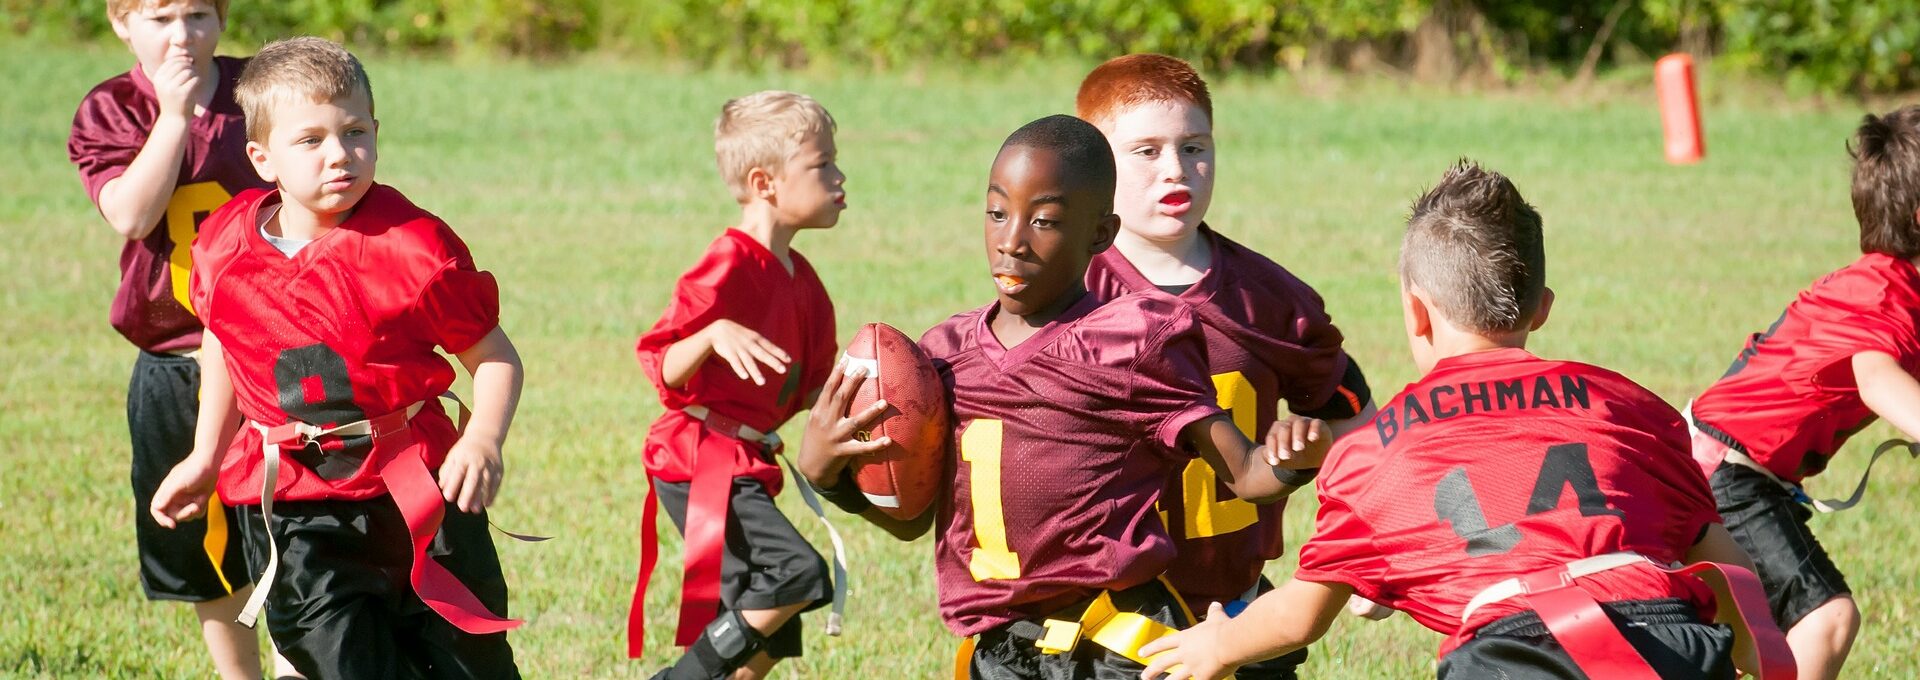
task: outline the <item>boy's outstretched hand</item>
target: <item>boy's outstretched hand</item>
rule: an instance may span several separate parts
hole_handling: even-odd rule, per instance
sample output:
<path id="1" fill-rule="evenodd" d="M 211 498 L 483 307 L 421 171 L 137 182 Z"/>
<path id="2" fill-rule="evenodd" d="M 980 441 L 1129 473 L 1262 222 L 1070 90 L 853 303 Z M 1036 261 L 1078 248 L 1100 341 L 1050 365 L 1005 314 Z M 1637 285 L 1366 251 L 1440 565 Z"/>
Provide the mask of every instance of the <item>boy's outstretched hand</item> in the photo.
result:
<path id="1" fill-rule="evenodd" d="M 1178 631 L 1152 641 L 1140 648 L 1139 653 L 1150 658 L 1141 676 L 1144 680 L 1216 680 L 1227 676 L 1233 671 L 1219 655 L 1221 634 L 1228 618 L 1219 602 L 1210 604 L 1206 618 L 1191 628 Z"/>
<path id="2" fill-rule="evenodd" d="M 502 452 L 499 445 L 485 437 L 462 436 L 451 449 L 439 469 L 438 480 L 445 502 L 454 503 L 461 512 L 477 513 L 489 507 L 496 497 L 504 476 Z"/>
<path id="3" fill-rule="evenodd" d="M 161 527 L 176 529 L 179 523 L 195 519 L 207 513 L 216 486 L 218 469 L 209 456 L 190 455 L 172 469 L 157 488 L 149 507 L 150 514 Z"/>
<path id="4" fill-rule="evenodd" d="M 835 366 L 816 399 L 807 419 L 797 464 L 800 471 L 816 488 L 831 488 L 837 484 L 842 470 L 853 458 L 878 453 L 891 444 L 891 439 L 883 436 L 867 441 L 856 440 L 858 433 L 869 432 L 880 420 L 889 405 L 883 400 L 877 401 L 859 414 L 849 414 L 851 403 L 861 385 L 868 377 L 864 369 L 856 369 L 850 376 L 845 364 Z"/>
<path id="5" fill-rule="evenodd" d="M 1321 466 L 1334 441 L 1331 427 L 1322 420 L 1298 415 L 1290 415 L 1284 420 L 1275 422 L 1265 438 L 1266 463 L 1274 467 L 1297 470 L 1317 468 Z"/>
<path id="6" fill-rule="evenodd" d="M 711 350 L 712 355 L 727 363 L 738 378 L 751 381 L 758 385 L 766 385 L 766 380 L 760 366 L 764 365 L 779 374 L 785 374 L 791 358 L 786 352 L 757 332 L 729 319 L 718 319 L 700 331 Z"/>

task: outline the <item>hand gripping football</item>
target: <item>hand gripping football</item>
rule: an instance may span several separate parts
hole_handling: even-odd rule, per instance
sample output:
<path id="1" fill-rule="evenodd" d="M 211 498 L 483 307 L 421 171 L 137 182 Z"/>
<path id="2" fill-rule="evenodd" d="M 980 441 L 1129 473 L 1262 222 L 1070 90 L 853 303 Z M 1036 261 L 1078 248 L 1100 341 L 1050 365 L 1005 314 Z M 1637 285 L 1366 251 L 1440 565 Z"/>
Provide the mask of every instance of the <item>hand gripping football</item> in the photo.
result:
<path id="1" fill-rule="evenodd" d="M 886 435 L 892 443 L 881 452 L 855 461 L 853 467 L 856 484 L 873 505 L 895 519 L 914 519 L 926 511 L 941 485 L 950 420 L 943 385 L 929 357 L 907 335 L 883 323 L 866 323 L 846 348 L 843 371 L 865 370 L 868 376 L 850 404 L 849 413 L 859 413 L 883 398 L 889 406 L 873 429 L 855 434 L 863 442 Z"/>

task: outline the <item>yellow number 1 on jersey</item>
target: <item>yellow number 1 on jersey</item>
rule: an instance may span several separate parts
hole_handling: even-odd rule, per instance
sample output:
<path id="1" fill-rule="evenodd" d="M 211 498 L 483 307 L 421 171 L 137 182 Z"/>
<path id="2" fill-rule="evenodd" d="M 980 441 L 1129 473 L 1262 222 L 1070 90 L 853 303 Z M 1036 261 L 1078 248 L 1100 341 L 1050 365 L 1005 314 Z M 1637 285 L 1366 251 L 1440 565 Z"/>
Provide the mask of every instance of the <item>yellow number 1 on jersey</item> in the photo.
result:
<path id="1" fill-rule="evenodd" d="M 214 211 L 230 200 L 231 196 L 221 185 L 212 180 L 179 186 L 171 196 L 165 216 L 165 225 L 169 239 L 173 245 L 169 260 L 171 285 L 176 300 L 189 311 L 193 311 L 190 296 L 190 280 L 193 261 L 191 247 L 197 235 L 198 227 L 197 216 Z"/>
<path id="2" fill-rule="evenodd" d="M 1004 424 L 1000 420 L 976 419 L 968 425 L 962 435 L 960 445 L 963 460 L 969 464 L 970 487 L 969 492 L 977 547 L 972 551 L 969 566 L 972 577 L 977 581 L 1020 578 L 1019 556 L 1009 548 L 1001 499 L 1001 460 Z"/>
<path id="3" fill-rule="evenodd" d="M 1204 460 L 1193 459 L 1185 469 L 1182 478 L 1183 497 L 1185 509 L 1185 536 L 1189 538 L 1203 538 L 1235 532 L 1252 525 L 1259 518 L 1256 506 L 1239 498 L 1229 497 L 1223 500 L 1218 492 L 1219 486 L 1215 472 Z M 1212 376 L 1220 407 L 1228 411 L 1237 428 L 1256 443 L 1261 440 L 1256 428 L 1258 402 L 1255 388 L 1243 373 L 1237 371 Z"/>

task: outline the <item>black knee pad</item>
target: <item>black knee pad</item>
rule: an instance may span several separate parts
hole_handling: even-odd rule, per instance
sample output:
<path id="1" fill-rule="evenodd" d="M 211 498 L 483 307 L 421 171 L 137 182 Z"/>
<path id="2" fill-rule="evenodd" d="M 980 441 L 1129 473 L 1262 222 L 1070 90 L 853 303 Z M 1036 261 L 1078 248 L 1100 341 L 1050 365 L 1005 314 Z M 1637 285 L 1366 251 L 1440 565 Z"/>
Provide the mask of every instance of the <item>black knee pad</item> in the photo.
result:
<path id="1" fill-rule="evenodd" d="M 747 624 L 738 611 L 722 611 L 674 666 L 654 677 L 666 680 L 724 680 L 735 670 L 743 666 L 764 648 L 766 641 L 763 635 Z"/>

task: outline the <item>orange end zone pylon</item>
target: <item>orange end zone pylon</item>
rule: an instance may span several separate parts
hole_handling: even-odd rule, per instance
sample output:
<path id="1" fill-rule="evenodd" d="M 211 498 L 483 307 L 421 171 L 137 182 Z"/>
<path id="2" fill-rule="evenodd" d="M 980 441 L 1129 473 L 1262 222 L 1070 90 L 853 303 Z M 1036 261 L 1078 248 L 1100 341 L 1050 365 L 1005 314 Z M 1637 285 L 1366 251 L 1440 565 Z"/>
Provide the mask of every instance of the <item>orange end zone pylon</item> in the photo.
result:
<path id="1" fill-rule="evenodd" d="M 1661 58 L 1655 65 L 1655 80 L 1664 131 L 1666 159 L 1673 164 L 1690 164 L 1699 162 L 1705 155 L 1704 139 L 1696 96 L 1693 63 L 1689 54 L 1675 53 Z"/>

